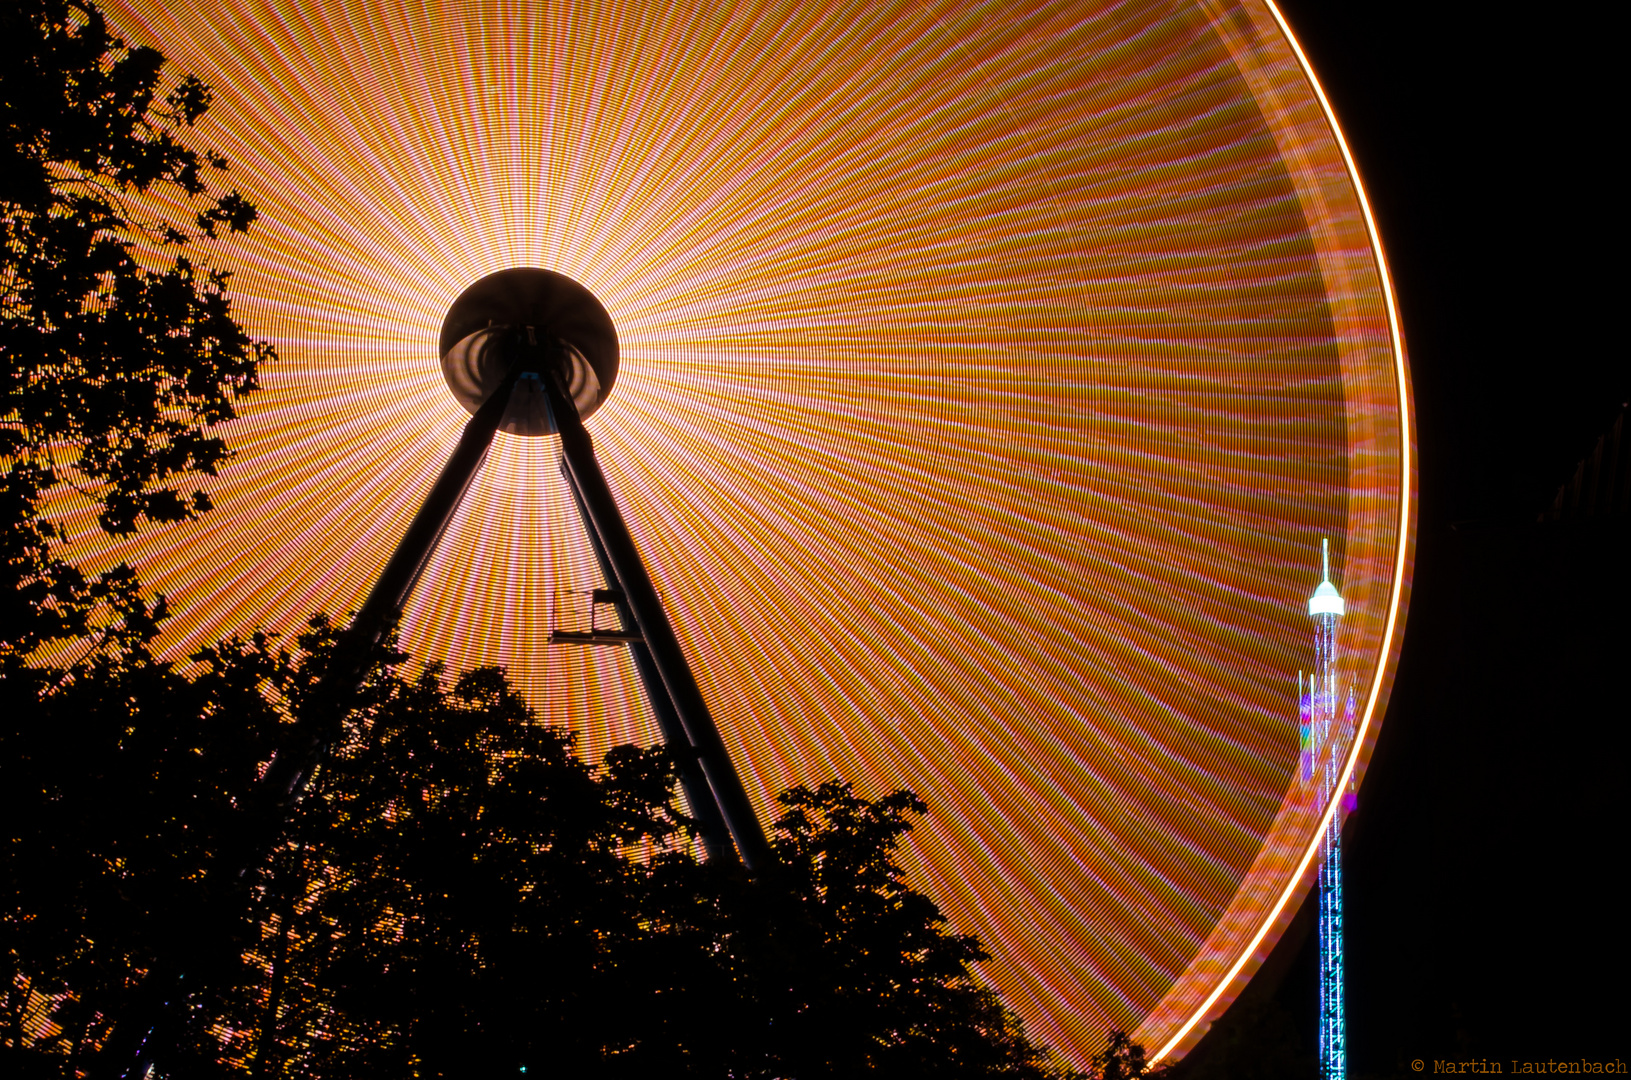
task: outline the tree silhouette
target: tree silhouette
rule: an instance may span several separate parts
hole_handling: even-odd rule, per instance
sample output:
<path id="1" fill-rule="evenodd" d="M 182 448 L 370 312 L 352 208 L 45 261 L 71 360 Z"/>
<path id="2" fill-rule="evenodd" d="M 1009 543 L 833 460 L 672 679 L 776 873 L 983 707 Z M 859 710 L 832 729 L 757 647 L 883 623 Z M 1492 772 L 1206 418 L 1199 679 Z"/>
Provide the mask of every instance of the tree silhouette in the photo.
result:
<path id="1" fill-rule="evenodd" d="M 163 598 L 146 597 L 126 565 L 89 575 L 75 565 L 69 521 L 94 517 L 93 529 L 125 535 L 147 522 L 178 522 L 208 510 L 208 497 L 185 481 L 214 472 L 229 452 L 213 427 L 233 417 L 236 399 L 253 390 L 269 349 L 250 340 L 232 316 L 224 274 L 199 261 L 196 249 L 210 238 L 249 227 L 255 210 L 243 197 L 216 184 L 227 162 L 192 143 L 210 93 L 197 79 L 166 80 L 159 51 L 124 45 L 90 4 L 24 0 L 0 7 L 0 372 L 5 400 L 0 425 L 0 761 L 0 818 L 9 824 L 0 845 L 0 1045 L 18 1053 L 26 1044 L 62 1053 L 74 1070 L 104 1035 L 139 973 L 160 950 L 194 939 L 218 906 L 204 898 L 203 870 L 217 846 L 231 779 L 254 776 L 256 722 L 270 720 L 254 695 L 237 702 L 229 725 L 201 697 L 225 688 L 180 677 L 146 653 L 166 609 Z M 65 668 L 40 663 L 41 650 L 76 640 L 77 659 Z"/>
<path id="2" fill-rule="evenodd" d="M 247 230 L 256 211 L 237 191 L 221 193 L 212 183 L 228 166 L 219 153 L 191 146 L 191 129 L 209 106 L 210 90 L 191 76 L 166 84 L 163 55 L 150 47 L 126 47 L 93 5 L 65 0 L 24 0 L 0 7 L 0 373 L 0 456 L 6 467 L 0 486 L 0 568 L 0 675 L 29 681 L 24 662 L 47 642 L 97 633 L 117 646 L 148 641 L 164 604 L 144 599 L 128 566 L 87 576 L 61 553 L 71 536 L 53 515 L 76 505 L 92 509 L 102 530 L 128 534 L 145 522 L 175 522 L 196 516 L 210 506 L 202 489 L 185 493 L 180 484 L 188 475 L 213 475 L 229 450 L 211 427 L 235 416 L 234 400 L 256 387 L 259 366 L 272 351 L 249 338 L 232 316 L 224 272 L 198 263 L 186 252 L 220 233 Z M 191 215 L 179 222 L 166 207 Z"/>
<path id="3" fill-rule="evenodd" d="M 973 938 L 949 933 L 936 905 L 907 885 L 894 853 L 922 804 L 906 791 L 869 802 L 839 782 L 784 792 L 775 843 L 782 871 L 766 884 L 696 861 L 690 823 L 675 811 L 673 764 L 664 750 L 619 746 L 593 767 L 577 756 L 571 733 L 541 725 L 496 668 L 449 678 L 434 664 L 409 679 L 400 662 L 379 670 L 263 880 L 256 971 L 231 1007 L 208 1027 L 237 1033 L 226 1049 L 257 1075 L 388 1076 L 532 1075 L 826 1077 L 873 1070 L 892 1076 L 1060 1076 L 969 966 L 985 956 Z M 302 642 L 321 663 L 323 623 Z"/>
<path id="4" fill-rule="evenodd" d="M 89 1059 L 140 987 L 139 975 L 160 955 L 229 955 L 233 927 L 220 921 L 231 910 L 213 890 L 210 870 L 233 824 L 234 796 L 252 782 L 282 719 L 256 686 L 254 655 L 230 669 L 189 679 L 156 662 L 98 656 L 74 679 L 7 724 L 0 745 L 0 818 L 8 822 L 0 897 L 1 1020 L 7 1044 L 67 1055 L 70 1070 Z"/>
<path id="5" fill-rule="evenodd" d="M 672 810 L 673 770 L 660 752 L 620 746 L 596 769 L 575 755 L 571 734 L 539 724 L 497 669 L 476 670 L 449 681 L 435 664 L 410 679 L 389 664 L 365 688 L 371 703 L 353 714 L 264 877 L 260 911 L 265 988 L 244 999 L 252 1009 L 224 1018 L 243 1034 L 241 1053 L 258 1075 L 347 1076 L 455 1076 L 539 1069 L 545 1062 L 625 1062 L 632 1076 L 648 1016 L 629 1009 L 632 1001 L 660 1001 L 663 979 L 647 948 L 668 926 L 644 902 L 653 868 L 626 853 L 671 854 L 684 839 L 684 821 Z"/>
<path id="6" fill-rule="evenodd" d="M 39 721 L 7 746 L 8 768 L 55 756 L 82 764 L 36 795 L 27 784 L 4 791 L 6 819 L 30 822 L 8 851 L 4 948 L 19 992 L 0 999 L 0 1023 L 37 1066 L 48 1054 L 66 1077 L 92 1058 L 157 955 L 180 956 L 195 979 L 178 1045 L 160 1060 L 163 1075 L 362 1077 L 529 1075 L 840 1077 L 868 1070 L 899 1077 L 1064 1076 L 971 968 L 984 955 L 974 938 L 951 933 L 936 906 L 907 883 L 895 855 L 923 805 L 906 791 L 868 801 L 840 782 L 785 792 L 774 842 L 782 871 L 765 883 L 696 860 L 691 823 L 676 811 L 673 763 L 664 750 L 619 746 L 596 765 L 581 760 L 570 733 L 540 724 L 497 668 L 450 677 L 436 664 L 411 673 L 405 656 L 386 647 L 278 850 L 250 883 L 247 907 L 210 873 L 230 844 L 239 804 L 279 739 L 311 699 L 336 633 L 318 618 L 290 651 L 262 634 L 202 650 L 185 676 L 157 663 L 103 656 L 40 705 Z"/>
<path id="7" fill-rule="evenodd" d="M 831 782 L 816 788 L 796 787 L 778 797 L 787 812 L 775 825 L 773 843 L 781 872 L 780 884 L 793 891 L 798 921 L 811 932 L 788 943 L 799 960 L 785 976 L 789 992 L 775 992 L 767 965 L 755 965 L 772 1022 L 786 1032 L 775 1052 L 790 1076 L 850 1076 L 867 1070 L 894 1077 L 1051 1076 L 1045 1051 L 1031 1044 L 1017 1018 L 974 976 L 971 965 L 988 958 L 974 936 L 949 933 L 945 918 L 931 899 L 908 886 L 895 854 L 914 817 L 927 809 L 911 792 L 898 791 L 876 800 L 861 799 L 847 783 Z M 776 950 L 758 950 L 758 957 L 776 957 Z"/>
<path id="8" fill-rule="evenodd" d="M 1145 1047 L 1136 1042 L 1125 1032 L 1113 1031 L 1108 1035 L 1105 1049 L 1094 1056 L 1088 1075 L 1091 1080 L 1145 1080 L 1166 1076 L 1170 1071 L 1168 1066 L 1148 1064 Z"/>

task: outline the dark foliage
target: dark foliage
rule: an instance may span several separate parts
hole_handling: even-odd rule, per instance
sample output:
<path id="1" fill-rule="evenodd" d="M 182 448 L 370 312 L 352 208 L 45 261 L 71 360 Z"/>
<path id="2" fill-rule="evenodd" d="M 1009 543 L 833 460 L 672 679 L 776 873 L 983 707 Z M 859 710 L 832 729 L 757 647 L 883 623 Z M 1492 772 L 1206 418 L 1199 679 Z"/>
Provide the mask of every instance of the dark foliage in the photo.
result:
<path id="1" fill-rule="evenodd" d="M 695 861 L 688 821 L 674 811 L 673 764 L 661 750 L 619 746 L 595 767 L 576 756 L 571 734 L 539 725 L 496 669 L 477 670 L 450 681 L 433 665 L 412 679 L 387 668 L 309 796 L 262 895 L 260 962 L 240 999 L 247 1007 L 222 1022 L 239 1033 L 242 1057 L 261 1075 L 392 1076 L 528 1075 L 834 1077 L 872 1070 L 891 1076 L 1053 1076 L 1014 1018 L 968 969 L 982 954 L 974 939 L 949 934 L 934 904 L 907 885 L 893 854 L 921 803 L 904 791 L 870 802 L 839 783 L 785 792 L 775 844 L 783 869 L 762 885 Z"/>
<path id="2" fill-rule="evenodd" d="M 232 317 L 224 275 L 185 253 L 201 241 L 250 226 L 255 210 L 239 193 L 217 190 L 224 159 L 189 145 L 210 93 L 197 79 L 166 80 L 158 51 L 124 46 L 91 4 L 24 0 L 0 6 L 0 375 L 5 395 L 0 430 L 0 749 L 0 1044 L 0 1073 L 55 1075 L 63 1061 L 76 1068 L 101 1038 L 158 949 L 186 953 L 231 932 L 212 921 L 225 907 L 207 896 L 209 867 L 219 851 L 232 800 L 266 755 L 261 738 L 278 722 L 244 664 L 228 679 L 183 679 L 145 651 L 166 611 L 163 599 L 146 597 L 128 566 L 87 575 L 75 563 L 67 520 L 96 521 L 80 530 L 127 534 L 147 522 L 180 522 L 208 509 L 208 497 L 183 482 L 215 471 L 229 452 L 212 427 L 234 417 L 234 400 L 252 390 L 269 349 L 250 340 Z M 65 668 L 39 664 L 41 648 L 76 640 L 77 661 Z"/>
<path id="3" fill-rule="evenodd" d="M 292 655 L 262 635 L 200 652 L 186 678 L 154 662 L 99 661 L 42 704 L 41 723 L 5 735 L 0 781 L 7 820 L 27 822 L 5 861 L 3 1042 L 71 1070 L 92 1056 L 156 955 L 180 956 L 196 979 L 183 1047 L 164 1061 L 167 1075 L 375 1077 L 527 1075 L 838 1077 L 869 1071 L 896 1077 L 1061 1076 L 969 966 L 984 956 L 974 938 L 949 933 L 935 905 L 905 882 L 895 851 L 923 805 L 905 791 L 870 801 L 837 783 L 785 792 L 775 843 L 783 871 L 763 884 L 694 860 L 689 822 L 675 811 L 673 765 L 662 750 L 620 746 L 595 766 L 576 755 L 571 734 L 539 724 L 496 668 L 448 678 L 434 665 L 409 678 L 401 654 L 386 653 L 280 846 L 242 904 L 211 875 L 246 792 L 277 738 L 307 704 L 335 635 L 318 619 Z"/>
<path id="4" fill-rule="evenodd" d="M 197 679 L 183 679 L 162 663 L 97 658 L 75 678 L 0 728 L 0 818 L 8 823 L 0 884 L 0 1043 L 67 1055 L 70 1066 L 79 1066 L 105 1036 L 144 971 L 160 953 L 212 961 L 229 953 L 233 928 L 216 923 L 224 908 L 209 873 L 232 823 L 234 793 L 247 789 L 283 717 L 262 694 L 261 678 L 288 679 L 258 641 L 238 651 L 231 665 L 217 665 Z"/>
<path id="5" fill-rule="evenodd" d="M 232 316 L 224 271 L 210 269 L 184 252 L 201 239 L 248 228 L 256 210 L 236 191 L 221 193 L 211 183 L 228 166 L 218 154 L 189 146 L 189 131 L 209 107 L 210 90 L 192 76 L 167 84 L 163 56 L 153 48 L 124 46 L 93 5 L 62 0 L 24 0 L 0 6 L 0 389 L 0 456 L 6 471 L 0 486 L 0 674 L 23 678 L 22 663 L 47 642 L 99 633 L 117 646 L 149 641 L 164 603 L 144 600 L 128 567 L 86 576 L 61 554 L 70 539 L 59 520 L 64 509 L 85 507 L 110 534 L 127 534 L 146 522 L 176 522 L 194 517 L 210 505 L 204 492 L 180 487 L 188 475 L 213 475 L 229 451 L 211 427 L 235 416 L 234 400 L 255 388 L 259 366 L 271 350 L 249 338 Z"/>
<path id="6" fill-rule="evenodd" d="M 1094 1056 L 1088 1074 L 1089 1080 L 1154 1080 L 1168 1075 L 1170 1068 L 1165 1065 L 1153 1065 L 1148 1062 L 1145 1048 L 1132 1040 L 1128 1034 L 1119 1031 L 1109 1033 L 1105 1049 Z"/>
<path id="7" fill-rule="evenodd" d="M 971 965 L 987 958 L 975 937 L 949 933 L 943 915 L 929 898 L 909 887 L 894 854 L 924 806 L 911 792 L 899 791 L 874 801 L 861 798 L 846 784 L 834 782 L 813 789 L 797 787 L 779 796 L 787 812 L 776 824 L 773 843 L 783 872 L 779 884 L 791 891 L 791 910 L 775 925 L 781 939 L 752 955 L 783 960 L 745 965 L 761 986 L 760 1001 L 772 1029 L 783 1032 L 774 1051 L 780 1067 L 766 1075 L 843 1077 L 870 1070 L 891 1077 L 1051 1076 L 1044 1053 L 1029 1042 L 1014 1015 L 972 975 Z"/>
<path id="8" fill-rule="evenodd" d="M 535 1075 L 551 1062 L 608 1062 L 608 1072 L 632 1074 L 655 1055 L 641 1037 L 668 1002 L 684 996 L 684 979 L 652 944 L 675 934 L 650 903 L 650 879 L 683 835 L 684 821 L 671 810 L 672 770 L 660 752 L 616 748 L 597 769 L 575 756 L 569 734 L 539 725 L 499 671 L 485 668 L 448 682 L 433 665 L 411 680 L 389 667 L 371 685 L 375 703 L 354 715 L 266 876 L 261 900 L 262 960 L 239 1007 L 222 1019 L 241 1035 L 238 1051 L 259 1075 L 386 1077 L 516 1073 L 529 1062 Z"/>

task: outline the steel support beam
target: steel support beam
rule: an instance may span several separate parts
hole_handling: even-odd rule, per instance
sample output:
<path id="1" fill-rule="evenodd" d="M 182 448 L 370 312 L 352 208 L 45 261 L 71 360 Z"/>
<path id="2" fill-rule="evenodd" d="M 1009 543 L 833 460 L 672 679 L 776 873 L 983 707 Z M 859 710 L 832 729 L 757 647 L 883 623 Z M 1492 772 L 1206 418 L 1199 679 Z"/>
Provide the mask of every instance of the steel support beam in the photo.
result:
<path id="1" fill-rule="evenodd" d="M 561 470 L 571 487 L 598 551 L 611 571 L 609 583 L 619 589 L 685 736 L 685 742 L 692 750 L 747 872 L 758 875 L 769 870 L 774 860 L 765 835 L 717 729 L 652 582 L 595 457 L 592 442 L 568 396 L 552 371 L 545 381 L 550 407 L 562 443 Z M 647 686 L 655 711 L 662 696 Z"/>
<path id="2" fill-rule="evenodd" d="M 484 461 L 509 404 L 520 371 L 512 368 L 504 381 L 468 421 L 450 457 L 356 615 L 339 636 L 331 662 L 315 690 L 316 716 L 302 721 L 294 744 L 278 752 L 261 781 L 260 790 L 278 809 L 275 831 L 280 832 L 289 809 L 298 801 L 315 765 L 336 736 L 365 675 L 371 654 L 397 619 Z M 260 863 L 276 838 L 264 836 L 240 873 Z"/>
<path id="3" fill-rule="evenodd" d="M 736 861 L 737 855 L 717 802 L 700 765 L 698 750 L 692 745 L 649 648 L 643 639 L 626 644 L 666 745 L 674 755 L 679 781 L 692 818 L 698 822 L 705 853 L 710 861 Z M 563 469 L 579 516 L 606 583 L 617 592 L 611 601 L 624 629 L 639 626 L 625 595 L 618 586 L 619 579 L 592 520 L 581 492 L 568 470 Z"/>

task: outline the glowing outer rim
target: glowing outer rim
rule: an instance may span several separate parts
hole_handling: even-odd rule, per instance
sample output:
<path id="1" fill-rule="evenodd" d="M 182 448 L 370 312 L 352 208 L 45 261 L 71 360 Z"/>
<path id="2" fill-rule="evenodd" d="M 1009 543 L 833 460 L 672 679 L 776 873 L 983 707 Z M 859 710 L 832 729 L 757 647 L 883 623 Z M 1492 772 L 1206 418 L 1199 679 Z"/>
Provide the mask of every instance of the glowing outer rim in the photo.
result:
<path id="1" fill-rule="evenodd" d="M 1392 596 L 1379 655 L 1384 659 L 1377 668 L 1360 724 L 1352 740 L 1349 755 L 1313 838 L 1271 911 L 1230 969 L 1184 1024 L 1150 1059 L 1157 1062 L 1172 1053 L 1235 980 L 1299 887 L 1341 802 L 1341 795 L 1350 781 L 1380 696 L 1397 627 L 1404 571 L 1409 547 L 1412 499 L 1411 480 L 1411 438 L 1408 381 L 1393 288 L 1372 211 L 1351 152 L 1321 85 L 1296 38 L 1273 0 L 1262 0 L 1291 47 L 1320 104 L 1356 192 L 1381 281 L 1394 356 L 1400 408 L 1401 488 L 1399 533 Z"/>

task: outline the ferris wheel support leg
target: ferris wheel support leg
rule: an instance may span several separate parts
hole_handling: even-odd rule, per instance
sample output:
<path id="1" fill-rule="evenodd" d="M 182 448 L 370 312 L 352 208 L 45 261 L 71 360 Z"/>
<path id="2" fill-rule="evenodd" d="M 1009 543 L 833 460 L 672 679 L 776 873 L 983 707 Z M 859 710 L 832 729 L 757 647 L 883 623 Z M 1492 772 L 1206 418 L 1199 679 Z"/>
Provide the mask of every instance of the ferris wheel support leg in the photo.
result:
<path id="1" fill-rule="evenodd" d="M 698 821 L 704 849 L 709 860 L 734 860 L 736 856 L 729 832 L 706 778 L 700 768 L 698 751 L 691 743 L 649 648 L 643 641 L 634 641 L 627 646 L 665 743 L 675 754 L 678 778 L 692 817 Z M 569 469 L 563 469 L 576 508 L 607 585 L 615 589 L 619 579 L 593 522 L 582 494 Z M 625 596 L 619 593 L 614 605 L 622 625 L 631 629 L 639 626 Z"/>
<path id="2" fill-rule="evenodd" d="M 280 831 L 288 808 L 299 799 L 317 761 L 335 736 L 367 672 L 372 652 L 395 623 L 485 459 L 508 405 L 520 370 L 515 368 L 467 423 L 448 460 L 357 613 L 338 638 L 330 664 L 316 688 L 317 716 L 304 721 L 293 749 L 279 752 L 261 781 L 260 790 L 281 810 L 274 831 Z M 256 866 L 276 835 L 264 836 L 244 868 Z"/>
<path id="3" fill-rule="evenodd" d="M 710 714 L 692 672 L 595 456 L 591 441 L 573 405 L 555 379 L 546 380 L 550 407 L 561 436 L 562 456 L 561 467 L 585 511 L 588 524 L 610 564 L 612 572 L 679 720 L 724 821 L 748 874 L 757 875 L 770 869 L 774 860 L 765 834 Z"/>

